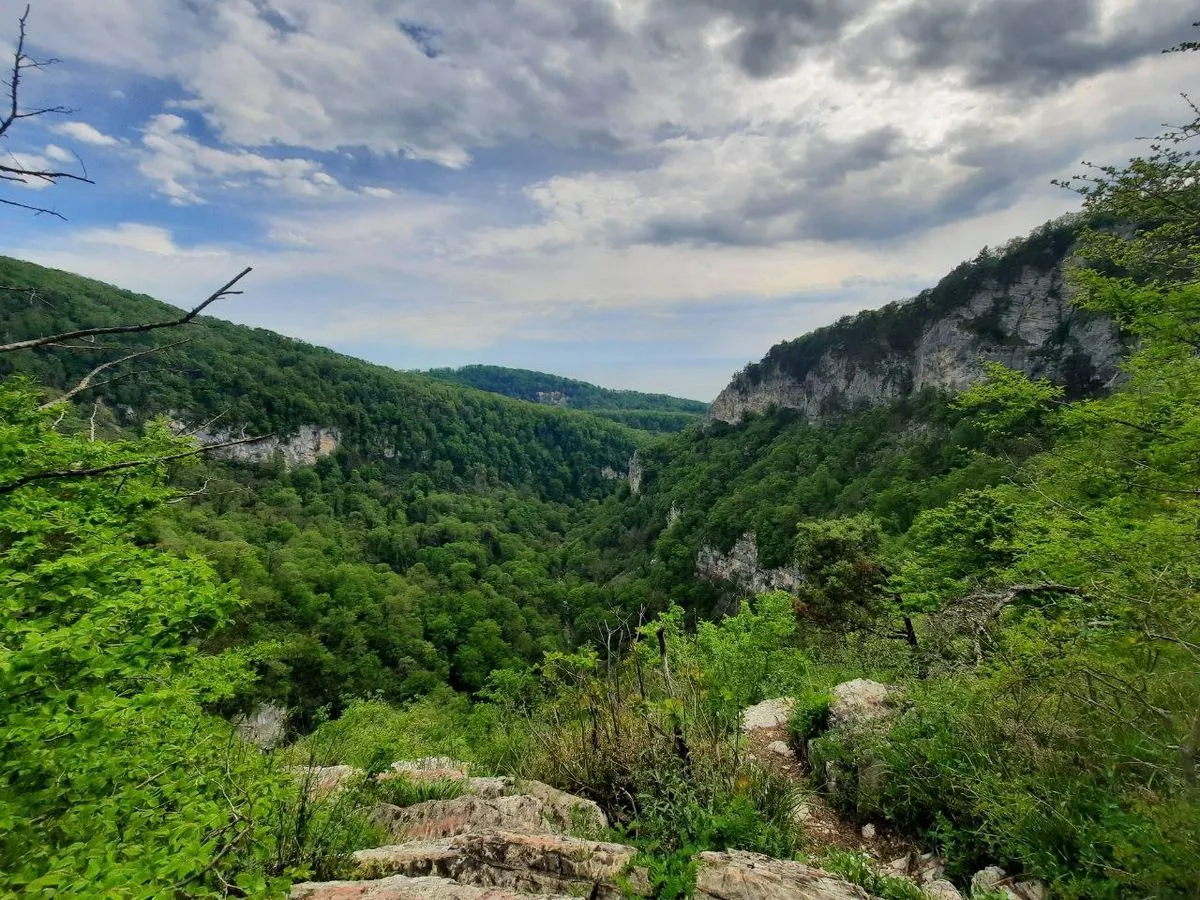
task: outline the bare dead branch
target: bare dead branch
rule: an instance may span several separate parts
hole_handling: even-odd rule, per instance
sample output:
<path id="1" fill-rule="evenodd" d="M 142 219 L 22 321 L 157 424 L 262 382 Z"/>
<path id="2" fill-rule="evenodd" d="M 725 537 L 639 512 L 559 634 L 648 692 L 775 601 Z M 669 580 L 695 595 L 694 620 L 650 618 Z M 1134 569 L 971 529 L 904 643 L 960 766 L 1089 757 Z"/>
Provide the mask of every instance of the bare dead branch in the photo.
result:
<path id="1" fill-rule="evenodd" d="M 44 207 L 40 207 L 21 203 L 3 198 L 0 198 L 0 205 L 11 206 L 33 212 L 35 215 L 48 215 L 66 222 L 66 217 L 54 210 Z"/>
<path id="2" fill-rule="evenodd" d="M 7 107 L 0 116 L 0 139 L 4 139 L 16 122 L 50 115 L 66 115 L 73 111 L 69 107 L 58 105 L 21 109 L 20 102 L 23 74 L 30 70 L 39 70 L 58 63 L 57 59 L 35 59 L 26 53 L 27 24 L 31 6 L 27 4 L 18 21 L 18 36 L 8 79 L 0 83 L 7 89 Z M 75 154 L 80 163 L 80 173 L 38 168 L 28 165 L 10 151 L 6 153 L 12 164 L 0 164 L 0 181 L 28 184 L 32 181 L 53 185 L 64 179 L 93 184 L 79 156 Z M 49 208 L 7 199 L 0 199 L 0 205 L 31 211 L 36 215 L 46 214 L 65 220 L 61 214 Z"/>
<path id="3" fill-rule="evenodd" d="M 244 270 L 207 298 L 201 303 L 179 318 L 160 322 L 86 328 L 0 345 L 0 353 L 36 348 L 89 336 L 119 334 L 142 333 L 158 329 L 181 326 L 191 323 L 203 310 L 216 301 L 225 297 L 242 293 L 230 289 L 253 270 L 248 266 Z"/>
<path id="4" fill-rule="evenodd" d="M 93 379 L 102 372 L 128 361 L 171 349 L 184 344 L 189 343 L 190 339 L 185 339 L 160 347 L 155 347 L 129 354 L 121 358 L 103 363 L 95 367 L 88 373 L 73 387 L 62 395 L 39 406 L 39 410 L 45 410 L 69 401 L 75 396 L 93 386 Z M 111 379 L 100 384 L 107 384 L 116 379 Z"/>
<path id="5" fill-rule="evenodd" d="M 166 455 L 126 461 L 88 468 L 43 471 L 20 477 L 6 484 L 0 484 L 0 495 L 14 492 L 22 487 L 42 481 L 55 480 L 70 480 L 97 476 L 141 467 L 150 466 L 199 455 L 232 446 L 261 442 L 272 436 L 271 434 L 262 435 L 206 445 L 192 450 Z"/>

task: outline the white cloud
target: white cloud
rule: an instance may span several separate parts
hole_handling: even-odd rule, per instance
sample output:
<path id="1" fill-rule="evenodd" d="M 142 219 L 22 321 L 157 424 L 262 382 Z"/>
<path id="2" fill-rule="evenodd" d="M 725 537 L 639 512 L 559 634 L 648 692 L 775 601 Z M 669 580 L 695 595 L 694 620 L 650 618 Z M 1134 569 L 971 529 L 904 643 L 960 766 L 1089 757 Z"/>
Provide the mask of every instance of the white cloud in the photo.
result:
<path id="1" fill-rule="evenodd" d="M 115 146 L 120 143 L 117 139 L 103 133 L 90 124 L 79 121 L 70 121 L 54 126 L 53 130 L 57 133 L 83 143 L 94 146 Z"/>
<path id="2" fill-rule="evenodd" d="M 172 234 L 168 229 L 142 223 L 127 223 L 108 228 L 95 228 L 83 230 L 75 236 L 78 240 L 88 244 L 96 244 L 133 250 L 141 253 L 164 257 L 210 258 L 224 255 L 224 251 L 214 247 L 194 247 L 185 249 L 176 243 Z"/>
<path id="3" fill-rule="evenodd" d="M 260 262 L 256 283 L 287 298 L 264 323 L 314 339 L 486 347 L 519 340 L 667 340 L 684 329 L 694 349 L 706 340 L 728 355 L 754 353 L 855 306 L 877 304 L 937 277 L 954 263 L 1072 206 L 1073 199 L 1045 184 L 1084 157 L 1120 161 L 1132 149 L 1125 139 L 1173 118 L 1193 60 L 1150 53 L 1176 18 L 1186 38 L 1189 6 L 1182 0 L 1140 5 L 1132 0 L 825 0 L 821 3 L 720 0 L 458 0 L 437 6 L 412 0 L 106 0 L 54 0 L 38 8 L 35 25 L 57 55 L 120 73 L 122 85 L 152 76 L 176 113 L 151 117 L 128 154 L 161 196 L 179 206 L 208 202 L 237 222 Z M 116 269 L 116 259 L 174 290 L 225 249 L 181 246 L 162 227 L 124 224 L 85 234 L 69 258 L 91 271 Z M 340 297 L 336 324 L 320 311 L 330 295 Z M 942 26 L 957 38 L 950 49 L 935 41 Z"/>
<path id="4" fill-rule="evenodd" d="M 186 120 L 174 114 L 161 114 L 152 118 L 144 127 L 138 165 L 141 173 L 155 184 L 158 191 L 178 206 L 205 202 L 201 192 L 215 186 L 237 189 L 248 184 L 259 184 L 296 196 L 310 197 L 339 190 L 339 182 L 314 161 L 297 157 L 277 158 L 264 156 L 242 149 L 227 150 L 202 144 L 186 133 Z"/>
<path id="5" fill-rule="evenodd" d="M 74 155 L 60 146 L 53 144 L 47 144 L 44 150 L 45 156 L 49 159 L 58 162 L 73 162 L 75 159 Z"/>

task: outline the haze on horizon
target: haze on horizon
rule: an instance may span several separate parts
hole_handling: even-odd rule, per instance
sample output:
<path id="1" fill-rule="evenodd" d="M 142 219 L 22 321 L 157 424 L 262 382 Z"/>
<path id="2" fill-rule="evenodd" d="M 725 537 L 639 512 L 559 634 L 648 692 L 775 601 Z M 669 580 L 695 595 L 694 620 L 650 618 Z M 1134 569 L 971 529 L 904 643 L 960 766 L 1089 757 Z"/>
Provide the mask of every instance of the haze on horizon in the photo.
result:
<path id="1" fill-rule="evenodd" d="M 256 269 L 245 296 L 222 304 L 216 314 L 404 369 L 486 363 L 554 372 L 608 386 L 711 399 L 737 369 L 778 341 L 927 287 L 957 263 L 1078 205 L 1049 181 L 1078 171 L 1082 159 L 1120 163 L 1136 149 L 1127 138 L 1183 117 L 1184 59 L 1160 51 L 1188 37 L 1194 6 L 1181 0 L 698 0 L 460 0 L 440 4 L 384 0 L 33 0 L 29 36 L 34 51 L 64 60 L 25 84 L 27 105 L 68 104 L 70 116 L 34 119 L 7 148 L 23 159 L 70 164 L 78 152 L 97 186 L 59 185 L 47 202 L 69 219 L 0 215 L 4 252 L 190 305 L 248 263 Z M 0 36 L 10 41 L 25 1 L 0 0 Z"/>

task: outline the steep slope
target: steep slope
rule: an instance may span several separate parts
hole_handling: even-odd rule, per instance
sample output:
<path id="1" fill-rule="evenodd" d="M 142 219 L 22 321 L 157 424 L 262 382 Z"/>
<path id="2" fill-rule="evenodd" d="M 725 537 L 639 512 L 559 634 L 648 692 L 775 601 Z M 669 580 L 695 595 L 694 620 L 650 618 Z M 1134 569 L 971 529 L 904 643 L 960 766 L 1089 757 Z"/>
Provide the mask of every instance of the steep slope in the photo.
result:
<path id="1" fill-rule="evenodd" d="M 596 415 L 646 430 L 664 432 L 678 431 L 699 420 L 709 410 L 706 403 L 660 394 L 648 394 L 635 391 L 609 389 L 585 382 L 541 372 L 486 365 L 473 365 L 454 369 L 445 368 L 428 370 L 422 374 L 540 404 L 592 411 Z"/>
<path id="2" fill-rule="evenodd" d="M 415 374 L 393 371 L 270 332 L 204 317 L 182 331 L 123 336 L 120 345 L 134 350 L 188 338 L 187 343 L 109 371 L 85 397 L 100 399 L 117 424 L 131 424 L 163 412 L 192 427 L 217 419 L 205 429 L 213 435 L 271 432 L 275 437 L 262 447 L 243 451 L 245 457 L 282 455 L 288 463 L 308 463 L 339 448 L 355 463 L 375 462 L 397 475 L 423 471 L 441 485 L 500 483 L 528 488 L 553 500 L 604 492 L 632 454 L 636 435 L 618 425 L 587 414 L 525 403 Z M 180 312 L 158 301 L 91 280 L 11 259 L 0 259 L 0 319 L 9 338 L 52 333 L 71 327 L 162 320 Z M 121 356 L 116 352 L 52 349 L 9 354 L 0 360 L 0 376 L 19 371 L 58 389 L 74 383 L 99 362 Z"/>
<path id="3" fill-rule="evenodd" d="M 1072 219 L 1051 222 L 998 251 L 984 251 L 972 261 L 961 264 L 937 285 L 912 299 L 854 316 L 772 348 L 761 362 L 748 365 L 712 403 L 711 418 L 730 423 L 738 423 L 746 412 L 763 412 L 773 407 L 795 409 L 813 421 L 863 405 L 872 405 L 916 394 L 925 388 L 959 390 L 978 380 L 984 360 L 999 361 L 1012 368 L 1065 385 L 1073 397 L 1097 392 L 1114 378 L 1122 347 L 1113 324 L 1069 305 L 1063 274 L 1078 228 Z"/>

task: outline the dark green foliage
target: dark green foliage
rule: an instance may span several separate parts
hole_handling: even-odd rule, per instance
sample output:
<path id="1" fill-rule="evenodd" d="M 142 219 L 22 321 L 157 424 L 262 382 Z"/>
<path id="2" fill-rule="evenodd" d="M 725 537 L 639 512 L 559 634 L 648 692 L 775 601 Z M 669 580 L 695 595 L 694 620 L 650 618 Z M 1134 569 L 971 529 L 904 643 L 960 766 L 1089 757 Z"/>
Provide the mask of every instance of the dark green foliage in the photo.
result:
<path id="1" fill-rule="evenodd" d="M 706 403 L 663 395 L 602 388 L 585 382 L 545 373 L 487 365 L 471 365 L 455 369 L 434 369 L 424 372 L 428 376 L 532 402 L 589 411 L 598 416 L 650 432 L 676 432 L 700 421 L 709 408 Z"/>

